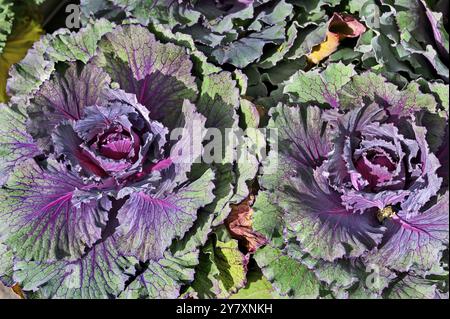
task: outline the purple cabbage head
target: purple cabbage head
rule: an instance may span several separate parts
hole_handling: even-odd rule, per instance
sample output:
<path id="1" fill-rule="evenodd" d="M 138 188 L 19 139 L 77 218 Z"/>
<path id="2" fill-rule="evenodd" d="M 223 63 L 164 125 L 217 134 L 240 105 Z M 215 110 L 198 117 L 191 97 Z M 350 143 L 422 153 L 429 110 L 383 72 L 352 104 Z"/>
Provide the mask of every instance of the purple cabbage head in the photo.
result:
<path id="1" fill-rule="evenodd" d="M 298 72 L 283 86 L 291 105 L 279 105 L 271 111 L 270 127 L 278 130 L 278 169 L 275 174 L 265 174 L 261 180 L 267 196 L 278 207 L 285 225 L 285 253 L 313 268 L 317 277 L 327 283 L 334 296 L 347 296 L 364 292 L 372 296 L 388 296 L 392 293 L 391 280 L 412 276 L 419 279 L 424 286 L 433 284 L 426 276 L 435 272 L 448 245 L 448 170 L 441 170 L 448 162 L 448 143 L 444 134 L 448 129 L 448 112 L 442 104 L 443 96 L 422 93 L 418 84 L 413 82 L 404 91 L 389 83 L 381 76 L 369 72 L 361 75 L 355 75 L 353 65 L 332 64 L 322 71 Z M 367 270 L 375 265 L 382 275 L 378 285 L 366 286 Z M 329 267 L 335 267 L 336 277 L 330 276 Z M 353 278 L 349 284 L 341 282 L 342 278 Z"/>
<path id="2" fill-rule="evenodd" d="M 161 170 L 171 165 L 171 160 L 164 152 L 164 147 L 168 130 L 160 123 L 149 118 L 149 113 L 146 108 L 136 102 L 114 101 L 108 101 L 99 105 L 85 107 L 83 114 L 80 118 L 58 124 L 51 135 L 55 151 L 69 160 L 71 165 L 79 170 L 81 174 L 87 177 L 106 179 L 112 178 L 119 184 L 134 181 L 150 173 L 154 170 Z"/>
<path id="3" fill-rule="evenodd" d="M 202 142 L 205 126 L 220 128 L 237 127 L 235 109 L 239 100 L 239 91 L 229 72 L 217 72 L 205 63 L 199 67 L 210 72 L 203 74 L 194 68 L 194 60 L 199 63 L 184 47 L 171 43 L 160 43 L 148 29 L 138 25 L 114 26 L 105 20 L 99 20 L 76 33 L 63 30 L 46 37 L 33 48 L 20 66 L 12 70 L 8 85 L 13 97 L 9 106 L 1 106 L 0 118 L 5 134 L 0 141 L 0 152 L 11 155 L 1 162 L 2 182 L 0 216 L 0 238 L 2 253 L 0 277 L 7 285 L 17 281 L 26 292 L 37 291 L 40 298 L 108 298 L 137 293 L 138 297 L 178 298 L 180 286 L 193 280 L 193 268 L 199 263 L 196 255 L 201 244 L 196 238 L 207 237 L 196 232 L 209 232 L 215 211 L 198 221 L 198 210 L 214 201 L 215 175 L 209 165 L 192 164 L 202 153 Z M 166 289 L 160 290 L 160 278 L 164 278 Z M 181 134 L 171 136 L 177 128 Z M 194 128 L 200 132 L 194 136 Z"/>

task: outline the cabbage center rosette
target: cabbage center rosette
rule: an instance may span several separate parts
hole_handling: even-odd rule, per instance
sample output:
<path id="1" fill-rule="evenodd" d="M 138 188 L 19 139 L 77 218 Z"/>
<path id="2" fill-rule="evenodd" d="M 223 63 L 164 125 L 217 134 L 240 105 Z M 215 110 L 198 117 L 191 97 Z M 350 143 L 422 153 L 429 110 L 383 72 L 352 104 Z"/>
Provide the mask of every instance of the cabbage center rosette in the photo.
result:
<path id="1" fill-rule="evenodd" d="M 47 36 L 35 45 L 21 64 L 13 69 L 8 87 L 12 97 L 10 104 L 1 106 L 2 138 L 0 146 L 5 158 L 1 165 L 2 181 L 0 216 L 1 231 L 0 242 L 1 255 L 0 279 L 8 286 L 18 282 L 25 292 L 43 298 L 108 298 L 115 297 L 174 298 L 179 296 L 181 286 L 193 281 L 193 270 L 198 263 L 199 246 L 206 241 L 214 215 L 214 211 L 198 220 L 198 210 L 214 201 L 215 175 L 209 165 L 198 165 L 193 170 L 193 163 L 202 153 L 203 127 L 237 127 L 236 109 L 239 99 L 239 90 L 229 72 L 220 72 L 205 64 L 208 73 L 198 75 L 191 56 L 184 47 L 171 43 L 162 43 L 146 28 L 136 25 L 114 26 L 105 20 L 98 20 L 75 33 L 63 30 Z M 173 129 L 181 129 L 181 136 L 171 137 Z M 202 132 L 195 136 L 194 128 Z"/>
<path id="2" fill-rule="evenodd" d="M 440 269 L 441 258 L 448 244 L 448 173 L 439 169 L 448 162 L 448 145 L 445 136 L 448 125 L 448 111 L 440 101 L 440 97 L 422 93 L 417 83 L 412 83 L 402 91 L 382 77 L 369 72 L 362 75 L 355 75 L 352 65 L 330 64 L 324 71 L 298 72 L 284 85 L 284 92 L 289 96 L 292 106 L 280 105 L 272 109 L 269 127 L 279 131 L 278 154 L 272 151 L 272 159 L 279 155 L 278 170 L 262 176 L 263 196 L 273 203 L 265 207 L 257 204 L 262 217 L 265 212 L 268 218 L 281 218 L 286 228 L 274 227 L 272 232 L 267 232 L 267 228 L 257 229 L 272 239 L 272 248 L 264 248 L 255 258 L 265 271 L 274 271 L 268 260 L 270 249 L 281 249 L 286 255 L 314 271 L 316 278 L 324 283 L 334 297 L 364 296 L 371 297 L 393 297 L 393 292 L 408 289 L 406 281 L 412 280 L 416 294 L 425 286 L 429 295 L 439 294 L 436 282 L 428 278 Z M 377 267 L 380 280 L 375 284 L 367 286 L 366 281 L 371 272 L 369 267 Z M 284 234 L 284 249 L 279 238 L 280 234 Z M 275 284 L 281 284 L 283 279 L 275 277 Z M 276 162 L 267 161 L 266 170 Z M 268 209 L 274 205 L 279 208 Z"/>
<path id="3" fill-rule="evenodd" d="M 90 106 L 85 108 L 84 115 L 81 119 L 63 123 L 58 125 L 51 136 L 55 147 L 56 154 L 64 155 L 84 176 L 105 179 L 112 176 L 118 184 L 136 180 L 155 170 L 161 170 L 171 165 L 171 158 L 164 158 L 163 149 L 168 131 L 161 123 L 149 119 L 147 110 L 141 105 L 132 105 L 117 102 L 103 106 Z"/>

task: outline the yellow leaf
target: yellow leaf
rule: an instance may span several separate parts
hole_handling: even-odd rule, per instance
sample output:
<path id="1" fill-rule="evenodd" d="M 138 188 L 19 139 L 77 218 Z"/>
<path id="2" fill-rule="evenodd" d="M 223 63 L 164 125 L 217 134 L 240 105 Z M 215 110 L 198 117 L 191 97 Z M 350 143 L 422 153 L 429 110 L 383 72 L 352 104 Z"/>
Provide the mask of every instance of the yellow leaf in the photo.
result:
<path id="1" fill-rule="evenodd" d="M 43 32 L 43 30 L 39 23 L 31 19 L 26 19 L 19 24 L 15 25 L 12 32 L 7 41 L 3 51 L 0 56 L 0 102 L 7 102 L 8 98 L 6 91 L 6 84 L 9 74 L 9 70 L 12 65 L 21 61 L 32 46 L 34 42 L 38 41 Z"/>
<path id="2" fill-rule="evenodd" d="M 25 298 L 24 294 L 19 284 L 15 284 L 12 288 L 12 289 L 16 295 L 17 294 L 21 299 L 25 299 Z"/>
<path id="3" fill-rule="evenodd" d="M 316 64 L 320 63 L 320 61 L 321 61 L 333 53 L 337 50 L 340 42 L 339 35 L 333 33 L 328 31 L 327 34 L 326 40 L 320 44 L 314 47 L 311 53 L 308 57 L 308 59 L 311 63 Z"/>
<path id="4" fill-rule="evenodd" d="M 328 29 L 325 41 L 314 47 L 311 52 L 307 57 L 310 63 L 317 64 L 327 57 L 336 52 L 341 41 L 347 38 L 356 38 L 366 31 L 365 26 L 359 22 L 353 17 L 351 15 L 335 13 L 328 23 Z"/>

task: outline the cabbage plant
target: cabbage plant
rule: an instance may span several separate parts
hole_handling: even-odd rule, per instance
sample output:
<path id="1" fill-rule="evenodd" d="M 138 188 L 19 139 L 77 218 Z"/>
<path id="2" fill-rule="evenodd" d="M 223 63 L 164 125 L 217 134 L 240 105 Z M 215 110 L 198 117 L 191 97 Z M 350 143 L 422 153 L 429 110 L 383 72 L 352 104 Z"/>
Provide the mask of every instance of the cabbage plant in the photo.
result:
<path id="1" fill-rule="evenodd" d="M 0 62 L 0 282 L 27 298 L 402 298 L 448 298 L 448 111 L 448 0 L 347 0 L 114 0 L 80 1 L 81 29 L 73 32 L 63 28 L 43 37 L 20 59 L 42 32 L 38 24 L 23 24 L 29 37 L 16 38 L 10 34 L 16 14 L 10 0 L 0 0 Z M 11 44 L 25 44 L 20 56 Z"/>
<path id="2" fill-rule="evenodd" d="M 362 1 L 361 0 L 349 1 L 349 11 L 353 14 L 357 14 L 366 25 L 368 29 L 355 48 L 354 52 L 361 55 L 357 58 L 366 69 L 373 68 L 381 72 L 392 81 L 405 85 L 409 81 L 423 77 L 428 80 L 441 79 L 448 84 L 449 78 L 449 70 L 448 66 L 449 56 L 448 13 L 448 0 L 433 1 L 419 0 L 410 1 L 392 0 L 380 2 L 369 0 Z"/>
<path id="3" fill-rule="evenodd" d="M 1 106 L 1 172 L 0 245 L 1 251 L 0 278 L 6 285 L 19 284 L 29 297 L 52 298 L 175 298 L 181 294 L 181 286 L 192 283 L 199 260 L 199 249 L 206 241 L 213 227 L 222 223 L 229 210 L 228 202 L 238 202 L 249 193 L 245 183 L 256 169 L 240 174 L 229 169 L 235 163 L 226 161 L 206 164 L 202 159 L 205 128 L 237 130 L 237 112 L 242 86 L 238 85 L 237 75 L 222 71 L 206 63 L 203 55 L 194 49 L 185 47 L 177 39 L 167 36 L 161 41 L 145 27 L 136 24 L 116 25 L 102 19 L 90 23 L 76 33 L 63 29 L 44 37 L 31 49 L 23 61 L 11 68 L 8 86 L 11 102 Z"/>
<path id="4" fill-rule="evenodd" d="M 297 297 L 331 296 L 338 298 L 356 297 L 375 298 L 432 298 L 448 295 L 448 263 L 448 160 L 448 95 L 422 92 L 419 83 L 412 82 L 402 90 L 388 82 L 383 76 L 368 72 L 357 75 L 353 65 L 335 63 L 322 70 L 295 73 L 282 87 L 288 100 L 271 109 L 268 127 L 278 129 L 278 147 L 271 151 L 272 160 L 267 162 L 261 181 L 263 192 L 259 194 L 255 206 L 258 213 L 254 216 L 255 228 L 271 239 L 271 244 L 258 251 L 255 258 L 265 273 L 283 293 Z M 305 275 L 301 284 L 288 276 L 291 272 Z M 443 86 L 440 82 L 429 86 Z"/>

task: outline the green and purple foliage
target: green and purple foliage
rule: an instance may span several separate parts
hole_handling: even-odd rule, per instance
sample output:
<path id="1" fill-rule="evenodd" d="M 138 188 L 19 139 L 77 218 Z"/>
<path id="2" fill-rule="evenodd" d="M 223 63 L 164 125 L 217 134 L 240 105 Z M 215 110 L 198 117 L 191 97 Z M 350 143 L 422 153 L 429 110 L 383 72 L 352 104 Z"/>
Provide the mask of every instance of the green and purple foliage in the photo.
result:
<path id="1" fill-rule="evenodd" d="M 76 33 L 63 28 L 40 39 L 21 62 L 10 68 L 8 86 L 9 103 L 0 105 L 0 281 L 7 286 L 20 285 L 28 298 L 427 298 L 448 298 L 449 199 L 448 134 L 449 94 L 448 0 L 313 0 L 81 0 L 83 28 Z M 241 138 L 232 149 L 232 162 L 225 159 L 211 163 L 201 160 L 209 151 L 206 129 L 236 133 L 248 129 L 265 128 L 278 134 L 265 135 L 257 130 Z M 256 148 L 245 161 L 236 159 L 246 148 Z M 183 134 L 174 140 L 170 134 L 181 127 Z"/>
<path id="2" fill-rule="evenodd" d="M 62 30 L 41 39 L 22 62 L 11 70 L 8 86 L 12 102 L 1 107 L 2 153 L 1 230 L 2 264 L 1 279 L 8 285 L 17 282 L 31 295 L 48 298 L 104 298 L 121 296 L 172 298 L 179 297 L 181 286 L 193 280 L 194 269 L 199 263 L 199 247 L 205 243 L 212 226 L 225 218 L 229 210 L 228 202 L 238 202 L 248 195 L 244 180 L 254 177 L 231 172 L 226 168 L 234 163 L 210 165 L 192 163 L 202 152 L 202 135 L 191 138 L 193 127 L 238 128 L 236 111 L 239 106 L 240 91 L 231 73 L 215 69 L 183 47 L 172 43 L 162 43 L 147 29 L 138 25 L 115 26 L 105 20 L 98 20 L 76 33 Z M 169 140 L 169 133 L 176 128 L 182 128 L 184 133 L 178 140 Z M 234 188 L 242 176 L 244 183 L 237 192 Z M 201 65 L 196 70 L 194 63 Z"/>
<path id="3" fill-rule="evenodd" d="M 284 19 L 292 17 L 293 6 L 283 1 L 223 0 L 212 1 L 208 0 L 180 1 L 165 0 L 161 1 L 102 1 L 95 3 L 88 1 L 82 1 L 83 12 L 87 15 L 105 16 L 113 19 L 134 18 L 143 24 L 159 23 L 169 26 L 173 31 L 191 35 L 196 44 L 219 64 L 229 63 L 237 67 L 242 68 L 259 59 L 266 44 L 281 44 L 285 38 L 284 34 L 287 23 Z"/>
<path id="4" fill-rule="evenodd" d="M 357 76 L 353 65 L 329 64 L 327 69 L 296 73 L 283 86 L 289 101 L 271 109 L 269 127 L 279 129 L 278 152 L 271 155 L 278 157 L 278 174 L 263 174 L 260 180 L 264 192 L 262 196 L 270 205 L 258 205 L 258 218 L 263 219 L 263 214 L 272 215 L 271 219 L 277 218 L 280 222 L 277 226 L 267 229 L 265 223 L 255 229 L 272 238 L 272 244 L 256 253 L 256 259 L 266 274 L 272 273 L 276 267 L 281 267 L 273 256 L 283 255 L 300 268 L 309 268 L 314 273 L 316 286 L 315 297 L 319 296 L 319 281 L 326 282 L 325 289 L 334 297 L 388 297 L 431 298 L 449 292 L 439 286 L 447 266 L 442 257 L 448 244 L 448 108 L 431 94 L 422 93 L 417 83 L 411 82 L 403 91 L 387 81 L 383 76 L 368 72 Z M 284 290 L 287 278 L 281 272 L 274 277 L 275 284 Z M 311 296 L 310 284 L 293 293 L 295 297 Z M 373 283 L 367 280 L 372 270 L 376 270 L 377 280 Z"/>

